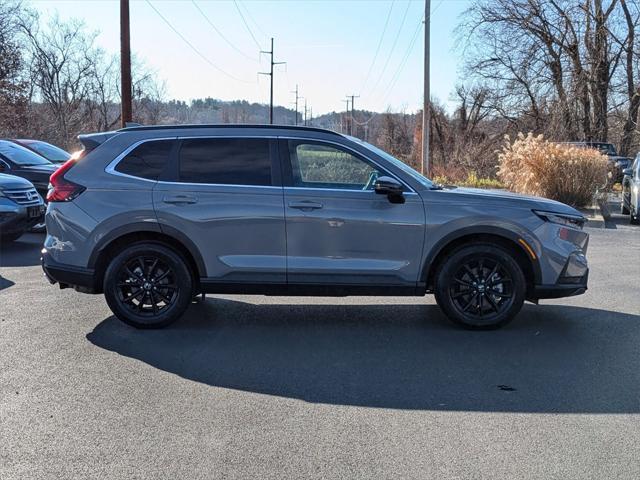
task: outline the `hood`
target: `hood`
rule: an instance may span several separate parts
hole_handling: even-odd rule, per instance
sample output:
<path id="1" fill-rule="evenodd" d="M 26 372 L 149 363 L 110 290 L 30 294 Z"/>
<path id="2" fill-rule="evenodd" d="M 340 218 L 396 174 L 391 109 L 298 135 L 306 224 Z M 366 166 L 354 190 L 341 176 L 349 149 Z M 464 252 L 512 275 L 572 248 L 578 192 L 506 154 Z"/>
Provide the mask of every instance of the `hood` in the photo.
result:
<path id="1" fill-rule="evenodd" d="M 27 180 L 23 178 L 13 175 L 4 174 L 0 174 L 0 189 L 22 189 L 33 188 L 33 184 Z"/>
<path id="2" fill-rule="evenodd" d="M 50 175 L 58 169 L 60 165 L 48 164 L 44 165 L 20 166 L 16 166 L 16 170 L 24 172 L 42 173 L 45 174 Z"/>
<path id="3" fill-rule="evenodd" d="M 482 202 L 486 206 L 494 205 L 502 207 L 509 206 L 560 213 L 575 215 L 582 215 L 581 212 L 570 206 L 560 202 L 546 198 L 519 194 L 503 190 L 481 189 L 476 188 L 456 187 L 453 188 L 445 187 L 445 191 L 456 197 L 456 202 L 467 200 L 475 204 Z"/>

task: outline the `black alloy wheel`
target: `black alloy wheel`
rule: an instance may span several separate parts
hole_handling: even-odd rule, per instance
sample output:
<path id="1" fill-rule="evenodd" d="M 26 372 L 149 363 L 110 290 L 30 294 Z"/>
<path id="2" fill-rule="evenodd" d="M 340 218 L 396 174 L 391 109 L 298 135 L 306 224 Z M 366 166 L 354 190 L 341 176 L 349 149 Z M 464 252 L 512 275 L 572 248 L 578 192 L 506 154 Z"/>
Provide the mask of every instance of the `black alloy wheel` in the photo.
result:
<path id="1" fill-rule="evenodd" d="M 440 266 L 436 275 L 435 295 L 438 303 L 448 317 L 455 323 L 474 329 L 492 329 L 500 327 L 511 321 L 521 308 L 524 301 L 526 290 L 526 282 L 522 269 L 511 252 L 499 245 L 483 244 L 471 244 L 460 248 L 451 253 Z"/>
<path id="2" fill-rule="evenodd" d="M 109 265 L 105 274 L 104 285 L 105 298 L 113 313 L 124 322 L 137 328 L 158 328 L 163 327 L 175 321 L 185 312 L 192 298 L 193 281 L 187 263 L 181 255 L 164 245 L 151 243 L 139 243 L 127 248 L 114 258 Z"/>

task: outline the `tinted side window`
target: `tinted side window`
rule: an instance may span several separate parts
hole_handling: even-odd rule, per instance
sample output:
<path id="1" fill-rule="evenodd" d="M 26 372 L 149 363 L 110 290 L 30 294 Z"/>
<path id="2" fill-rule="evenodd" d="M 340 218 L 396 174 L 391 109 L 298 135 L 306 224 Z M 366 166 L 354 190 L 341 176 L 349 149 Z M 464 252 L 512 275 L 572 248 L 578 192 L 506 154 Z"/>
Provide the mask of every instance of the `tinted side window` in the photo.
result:
<path id="1" fill-rule="evenodd" d="M 179 178 L 181 182 L 192 183 L 225 184 L 268 186 L 272 185 L 269 139 L 231 138 L 204 138 L 202 139 L 185 139 L 180 150 L 180 161 Z"/>
<path id="2" fill-rule="evenodd" d="M 135 148 L 124 157 L 118 164 L 115 169 L 118 172 L 137 177 L 156 180 L 163 171 L 168 163 L 171 150 L 173 144 L 173 140 L 159 140 L 157 141 L 149 141 L 142 144 Z"/>

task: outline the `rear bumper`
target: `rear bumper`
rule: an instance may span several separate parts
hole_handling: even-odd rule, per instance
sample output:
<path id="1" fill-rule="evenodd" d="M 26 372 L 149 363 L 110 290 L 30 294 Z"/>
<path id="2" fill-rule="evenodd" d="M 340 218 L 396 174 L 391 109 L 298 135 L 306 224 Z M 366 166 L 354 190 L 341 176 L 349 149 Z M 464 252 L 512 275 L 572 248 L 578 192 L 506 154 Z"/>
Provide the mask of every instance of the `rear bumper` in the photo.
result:
<path id="1" fill-rule="evenodd" d="M 84 293 L 99 293 L 99 289 L 95 277 L 95 271 L 91 269 L 61 264 L 54 261 L 48 253 L 46 249 L 43 249 L 41 260 L 44 275 L 51 284 L 59 284 L 61 289 L 68 288 L 73 288 Z"/>

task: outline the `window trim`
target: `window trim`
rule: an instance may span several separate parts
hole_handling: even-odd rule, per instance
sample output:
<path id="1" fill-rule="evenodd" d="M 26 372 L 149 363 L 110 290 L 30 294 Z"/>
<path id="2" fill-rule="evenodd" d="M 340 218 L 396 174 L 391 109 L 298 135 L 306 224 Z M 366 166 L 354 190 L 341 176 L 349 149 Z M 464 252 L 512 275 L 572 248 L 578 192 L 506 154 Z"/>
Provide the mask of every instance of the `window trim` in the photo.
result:
<path id="1" fill-rule="evenodd" d="M 341 143 L 328 140 L 303 137 L 280 136 L 279 139 L 284 142 L 286 149 L 281 145 L 280 150 L 283 173 L 283 186 L 288 189 L 309 190 L 315 191 L 354 192 L 374 192 L 374 190 L 351 189 L 333 188 L 309 187 L 302 187 L 293 185 L 293 168 L 290 157 L 290 142 L 294 141 L 298 143 L 307 143 L 334 146 L 345 151 L 359 159 L 374 166 L 386 171 L 388 175 L 403 185 L 406 190 L 402 194 L 417 194 L 415 190 L 403 180 L 399 178 L 395 173 L 391 172 L 377 161 L 348 146 Z"/>

